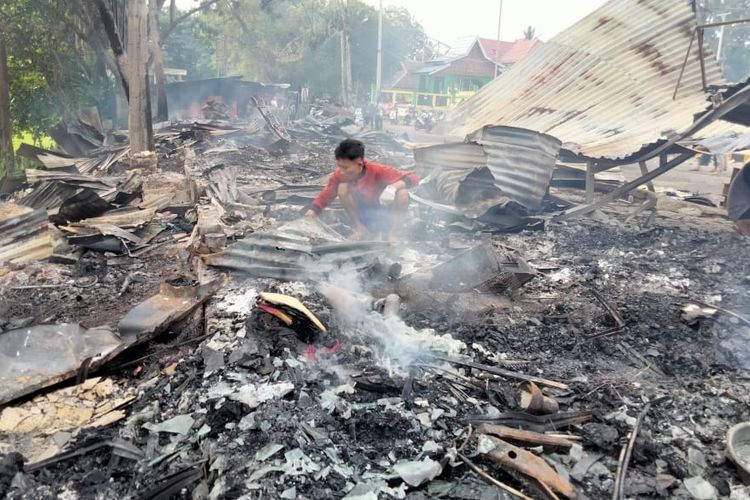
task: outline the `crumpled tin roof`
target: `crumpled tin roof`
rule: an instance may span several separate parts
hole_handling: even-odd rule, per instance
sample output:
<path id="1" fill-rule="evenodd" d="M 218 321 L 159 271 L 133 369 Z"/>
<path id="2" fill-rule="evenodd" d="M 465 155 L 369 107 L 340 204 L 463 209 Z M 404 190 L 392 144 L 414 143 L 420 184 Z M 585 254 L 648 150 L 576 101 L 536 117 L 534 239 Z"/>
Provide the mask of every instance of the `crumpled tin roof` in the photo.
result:
<path id="1" fill-rule="evenodd" d="M 212 266 L 239 271 L 259 277 L 273 278 L 283 280 L 305 280 L 320 281 L 341 269 L 363 269 L 373 264 L 389 247 L 387 242 L 377 241 L 343 241 L 342 237 L 318 219 L 305 219 L 290 221 L 272 231 L 252 233 L 221 252 L 203 256 L 203 260 Z"/>
<path id="2" fill-rule="evenodd" d="M 460 189 L 473 173 L 470 185 L 464 186 L 464 192 L 468 189 L 476 192 L 479 198 L 493 196 L 489 186 L 495 187 L 505 196 L 532 210 L 539 209 L 551 179 L 561 142 L 552 136 L 518 128 L 497 126 L 499 127 L 484 127 L 466 138 L 469 142 L 444 144 L 414 149 L 416 173 L 433 181 L 441 202 L 460 205 Z M 477 171 L 482 168 L 487 168 L 490 176 Z M 477 201 L 477 196 L 471 196 L 472 201 Z"/>
<path id="3" fill-rule="evenodd" d="M 12 203 L 1 203 L 0 208 L 0 264 L 7 262 L 20 264 L 49 257 L 53 251 L 53 243 L 46 210 L 42 209 L 34 210 L 30 208 Z"/>
<path id="4" fill-rule="evenodd" d="M 546 43 L 537 45 L 527 56 L 448 114 L 439 131 L 455 136 L 465 136 L 486 125 L 501 125 L 525 128 L 554 136 L 561 140 L 564 148 L 591 157 L 621 158 L 659 139 L 669 130 L 680 131 L 692 125 L 695 114 L 707 108 L 707 94 L 703 91 L 697 43 L 693 44 L 676 99 L 671 98 L 697 21 L 687 0 L 612 0 Z M 709 84 L 723 84 L 724 80 L 712 55 L 705 53 L 706 78 Z"/>

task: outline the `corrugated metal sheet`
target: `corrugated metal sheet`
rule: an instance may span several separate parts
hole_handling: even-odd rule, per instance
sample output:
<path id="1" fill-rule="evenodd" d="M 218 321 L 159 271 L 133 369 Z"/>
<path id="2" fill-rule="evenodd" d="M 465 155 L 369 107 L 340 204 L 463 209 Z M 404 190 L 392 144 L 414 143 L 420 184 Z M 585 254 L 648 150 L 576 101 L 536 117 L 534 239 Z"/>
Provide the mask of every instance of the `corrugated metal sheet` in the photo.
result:
<path id="1" fill-rule="evenodd" d="M 426 181 L 434 183 L 435 188 L 439 197 L 438 201 L 454 205 L 456 201 L 460 184 L 468 175 L 477 169 L 487 166 L 487 156 L 481 145 L 468 143 L 457 143 L 453 144 L 444 144 L 414 149 L 415 165 L 416 173 Z"/>
<path id="2" fill-rule="evenodd" d="M 545 194 L 553 172 L 560 141 L 551 136 L 513 127 L 486 127 L 467 137 L 470 142 L 439 145 L 416 149 L 414 153 L 417 173 L 431 180 L 439 196 L 438 201 L 458 205 L 469 201 L 473 202 L 488 198 L 495 198 L 501 194 L 533 210 L 538 209 Z M 464 185 L 471 174 L 472 184 L 471 189 L 484 191 L 480 196 L 472 196 L 470 200 L 462 200 L 462 189 L 470 187 Z M 487 167 L 490 176 L 480 171 Z M 488 189 L 488 185 L 501 191 Z"/>
<path id="3" fill-rule="evenodd" d="M 342 240 L 341 236 L 316 219 L 301 219 L 285 224 L 274 231 L 254 233 L 236 243 L 226 250 L 219 253 L 203 256 L 204 261 L 210 265 L 244 272 L 255 276 L 289 280 L 322 280 L 338 269 L 345 268 L 363 269 L 375 262 L 389 246 L 387 242 L 367 241 L 354 242 Z"/>
<path id="4" fill-rule="evenodd" d="M 4 359 L 0 366 L 0 406 L 41 388 L 46 387 L 74 376 L 84 360 L 89 359 L 92 363 L 92 367 L 117 348 L 121 343 L 119 336 L 107 328 L 86 330 L 79 325 L 62 323 L 41 325 L 7 331 L 0 336 L 0 358 Z"/>
<path id="5" fill-rule="evenodd" d="M 746 151 L 750 150 L 750 132 L 740 133 L 731 131 L 725 133 L 701 139 L 689 140 L 678 142 L 682 146 L 700 152 L 707 152 L 713 154 L 728 154 L 740 151 Z"/>
<path id="6" fill-rule="evenodd" d="M 501 189 L 505 195 L 533 210 L 539 209 L 550 182 L 555 165 L 557 155 L 561 145 L 559 140 L 551 136 L 513 127 L 485 127 L 468 137 L 470 141 L 474 141 L 482 145 L 487 155 L 489 169 L 495 180 L 495 185 Z"/>
<path id="7" fill-rule="evenodd" d="M 42 209 L 35 210 L 11 203 L 0 204 L 0 264 L 7 262 L 19 264 L 49 257 L 53 251 L 53 242 L 49 227 L 46 210 Z"/>
<path id="8" fill-rule="evenodd" d="M 80 189 L 74 186 L 58 182 L 42 182 L 29 193 L 19 200 L 19 204 L 33 208 L 43 208 L 52 210 L 60 207 L 64 201 L 72 197 L 78 193 Z"/>
<path id="9" fill-rule="evenodd" d="M 668 130 L 682 131 L 693 123 L 693 115 L 707 107 L 706 96 L 702 89 L 700 67 L 696 44 L 690 54 L 676 100 L 672 96 L 696 22 L 688 0 L 612 0 L 547 43 L 538 45 L 523 59 L 450 113 L 438 130 L 456 136 L 465 136 L 486 125 L 504 125 L 524 128 L 552 135 L 563 141 L 564 147 L 591 157 L 620 158 L 640 149 L 642 145 L 655 142 Z M 710 84 L 723 84 L 723 78 L 712 56 L 705 57 L 707 79 Z"/>

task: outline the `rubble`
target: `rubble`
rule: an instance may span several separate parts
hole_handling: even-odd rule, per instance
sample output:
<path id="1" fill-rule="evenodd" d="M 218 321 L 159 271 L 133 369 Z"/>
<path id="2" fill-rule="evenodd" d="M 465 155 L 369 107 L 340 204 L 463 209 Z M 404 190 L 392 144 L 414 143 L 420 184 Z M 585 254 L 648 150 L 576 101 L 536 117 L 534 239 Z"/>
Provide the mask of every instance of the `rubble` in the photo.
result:
<path id="1" fill-rule="evenodd" d="M 748 441 L 748 436 L 750 425 L 748 422 L 742 422 L 730 428 L 727 434 L 727 453 L 730 460 L 736 465 L 740 479 L 746 484 L 750 483 L 750 447 Z M 701 456 L 702 460 L 701 469 L 706 469 L 705 458 Z M 704 470 L 696 470 L 691 472 L 700 473 Z M 700 460 L 693 460 L 694 463 Z"/>
<path id="2" fill-rule="evenodd" d="M 0 208 L 0 264 L 8 262 L 18 264 L 49 257 L 53 251 L 53 241 L 46 214 L 42 209 L 36 210 L 11 203 L 1 203 Z"/>
<path id="3" fill-rule="evenodd" d="M 73 376 L 83 363 L 88 366 L 102 362 L 120 346 L 121 340 L 115 333 L 105 328 L 87 330 L 76 324 L 62 324 L 58 325 L 39 325 L 6 331 L 0 335 L 0 356 L 3 361 L 0 367 L 0 379 L 4 380 L 0 393 L 0 404 L 4 404 L 41 388 L 46 387 Z"/>
<path id="4" fill-rule="evenodd" d="M 312 221 L 298 218 L 331 169 L 330 154 L 345 122 L 320 115 L 287 126 L 288 144 L 278 150 L 279 131 L 239 124 L 176 124 L 158 133 L 158 170 L 139 173 L 97 148 L 126 147 L 95 143 L 89 157 L 33 151 L 43 165 L 12 200 L 38 203 L 40 208 L 19 209 L 34 222 L 12 222 L 9 242 L 0 235 L 0 250 L 34 235 L 60 232 L 62 241 L 21 264 L 16 253 L 1 266 L 0 350 L 6 358 L 2 397 L 0 491 L 10 498 L 75 495 L 120 498 L 179 495 L 200 498 L 489 498 L 503 495 L 611 498 L 617 482 L 623 496 L 727 496 L 740 480 L 723 459 L 727 428 L 748 419 L 742 345 L 746 338 L 744 287 L 746 244 L 737 235 L 683 223 L 657 211 L 649 228 L 642 213 L 628 220 L 630 205 L 623 200 L 607 208 L 605 220 L 547 221 L 544 230 L 492 236 L 500 225 L 459 223 L 431 200 L 414 204 L 405 247 L 390 248 L 385 242 L 349 242 L 347 220 L 338 206 Z M 407 168 L 411 161 L 392 139 L 373 134 L 373 155 Z M 9 372 L 18 360 L 26 369 L 43 369 L 41 377 L 10 384 L 27 373 Z M 41 338 L 15 356 L 29 331 Z M 98 166 L 81 170 L 85 159 Z M 69 387 L 48 387 L 65 379 Z"/>

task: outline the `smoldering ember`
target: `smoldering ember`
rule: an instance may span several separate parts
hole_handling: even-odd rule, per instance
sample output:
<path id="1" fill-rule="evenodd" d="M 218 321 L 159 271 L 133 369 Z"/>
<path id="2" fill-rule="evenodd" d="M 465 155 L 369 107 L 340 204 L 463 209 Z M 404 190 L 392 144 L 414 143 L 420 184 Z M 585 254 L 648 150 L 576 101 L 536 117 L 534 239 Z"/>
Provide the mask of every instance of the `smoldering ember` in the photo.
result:
<path id="1" fill-rule="evenodd" d="M 394 2 L 117 0 L 8 2 L 0 4 L 0 454 L 0 496 L 12 499 L 257 499 L 695 498 L 750 497 L 750 163 L 749 7 L 746 1 L 622 0 L 547 3 L 550 10 L 532 14 L 548 32 L 509 33 L 513 18 L 500 22 L 502 38 L 463 37 L 447 47 L 425 34 L 489 14 L 432 1 L 430 9 L 442 11 L 443 26 L 426 24 Z M 547 24 L 562 3 L 572 26 Z M 487 2 L 495 20 L 504 3 Z"/>

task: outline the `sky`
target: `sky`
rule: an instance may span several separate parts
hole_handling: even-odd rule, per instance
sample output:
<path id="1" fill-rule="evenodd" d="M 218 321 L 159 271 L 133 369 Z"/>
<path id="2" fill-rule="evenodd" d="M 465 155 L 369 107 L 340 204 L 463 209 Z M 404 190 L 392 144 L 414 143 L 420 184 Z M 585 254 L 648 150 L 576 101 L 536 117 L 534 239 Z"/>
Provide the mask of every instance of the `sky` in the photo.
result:
<path id="1" fill-rule="evenodd" d="M 405 8 L 421 23 L 429 37 L 448 45 L 459 39 L 476 35 L 487 38 L 497 38 L 497 32 L 499 7 L 502 2 L 501 39 L 511 41 L 522 37 L 524 29 L 528 26 L 533 26 L 536 30 L 536 35 L 543 40 L 547 40 L 604 4 L 607 0 L 383 0 L 383 6 L 400 6 Z M 194 5 L 196 0 L 178 0 L 178 6 L 184 9 Z M 362 0 L 377 7 L 379 0 Z"/>
<path id="2" fill-rule="evenodd" d="M 501 0 L 406 0 L 383 0 L 383 6 L 391 5 L 405 7 L 423 26 L 428 36 L 449 45 L 459 38 L 476 35 L 486 38 L 497 38 L 497 32 L 499 7 L 502 2 L 502 11 L 500 39 L 512 41 L 523 36 L 523 32 L 529 24 L 536 29 L 536 35 L 543 40 L 547 40 L 604 4 L 607 0 Z M 379 0 L 365 0 L 368 4 L 377 6 Z"/>

